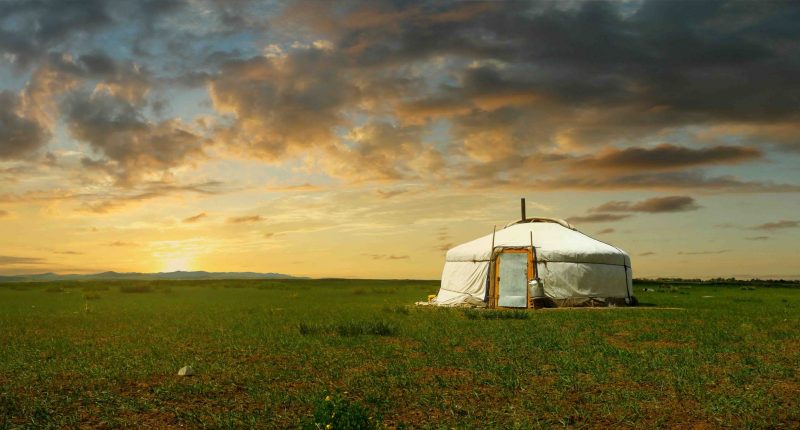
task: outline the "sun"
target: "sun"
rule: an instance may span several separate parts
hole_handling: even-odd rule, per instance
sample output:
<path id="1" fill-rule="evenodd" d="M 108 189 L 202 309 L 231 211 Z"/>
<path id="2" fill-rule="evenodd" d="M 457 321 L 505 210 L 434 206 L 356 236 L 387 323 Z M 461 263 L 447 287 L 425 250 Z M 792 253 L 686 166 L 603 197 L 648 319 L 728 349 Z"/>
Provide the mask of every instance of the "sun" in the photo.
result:
<path id="1" fill-rule="evenodd" d="M 163 272 L 187 271 L 191 271 L 191 258 L 187 256 L 173 256 L 162 260 L 162 266 Z"/>

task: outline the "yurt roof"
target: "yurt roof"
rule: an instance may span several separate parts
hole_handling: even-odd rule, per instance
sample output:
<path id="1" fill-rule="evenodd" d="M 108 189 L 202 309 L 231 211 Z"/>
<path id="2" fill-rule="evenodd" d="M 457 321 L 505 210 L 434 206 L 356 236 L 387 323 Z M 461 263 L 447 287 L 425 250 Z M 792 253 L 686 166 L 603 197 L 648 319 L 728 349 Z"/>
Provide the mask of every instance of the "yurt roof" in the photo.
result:
<path id="1" fill-rule="evenodd" d="M 529 247 L 532 241 L 537 251 L 537 257 L 540 262 L 566 262 L 608 264 L 630 266 L 630 259 L 624 251 L 582 233 L 565 221 L 547 218 L 530 218 L 512 224 L 496 232 L 494 239 L 491 233 L 479 238 L 451 248 L 446 255 L 446 261 L 490 261 L 493 239 L 495 248 L 512 247 Z"/>

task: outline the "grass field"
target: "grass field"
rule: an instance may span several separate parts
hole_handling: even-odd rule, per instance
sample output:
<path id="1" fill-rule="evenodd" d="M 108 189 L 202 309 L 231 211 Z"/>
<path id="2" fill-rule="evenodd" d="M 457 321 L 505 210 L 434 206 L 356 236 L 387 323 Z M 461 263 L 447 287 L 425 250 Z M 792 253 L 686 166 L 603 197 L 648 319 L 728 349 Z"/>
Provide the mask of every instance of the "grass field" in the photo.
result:
<path id="1" fill-rule="evenodd" d="M 583 309 L 522 312 L 424 308 L 408 306 L 439 289 L 436 281 L 289 280 L 285 281 L 101 282 L 0 285 L 0 428 L 196 428 L 374 427 L 447 428 L 619 428 L 800 428 L 800 289 L 684 285 L 644 293 L 638 284 L 635 292 L 644 306 L 631 309 Z M 195 368 L 196 376 L 177 377 L 178 368 L 188 364 Z"/>

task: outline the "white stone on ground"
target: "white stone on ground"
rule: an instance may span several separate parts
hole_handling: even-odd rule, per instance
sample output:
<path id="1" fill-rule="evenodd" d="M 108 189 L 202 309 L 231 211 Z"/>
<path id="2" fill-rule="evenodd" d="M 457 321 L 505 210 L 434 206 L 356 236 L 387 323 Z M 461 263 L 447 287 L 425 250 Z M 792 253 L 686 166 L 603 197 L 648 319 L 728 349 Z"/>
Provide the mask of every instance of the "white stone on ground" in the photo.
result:
<path id="1" fill-rule="evenodd" d="M 194 375 L 194 370 L 189 366 L 184 366 L 178 371 L 178 375 L 181 376 L 190 376 Z"/>

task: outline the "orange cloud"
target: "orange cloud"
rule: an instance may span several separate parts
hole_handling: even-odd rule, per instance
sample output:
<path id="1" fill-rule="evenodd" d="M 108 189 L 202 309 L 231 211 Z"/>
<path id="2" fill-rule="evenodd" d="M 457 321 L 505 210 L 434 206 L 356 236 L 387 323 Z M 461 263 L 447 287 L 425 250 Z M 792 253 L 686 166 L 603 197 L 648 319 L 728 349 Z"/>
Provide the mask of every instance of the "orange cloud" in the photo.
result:
<path id="1" fill-rule="evenodd" d="M 250 223 L 259 222 L 266 220 L 267 219 L 260 215 L 250 215 L 246 216 L 232 217 L 228 219 L 228 222 L 234 224 Z"/>
<path id="2" fill-rule="evenodd" d="M 634 203 L 626 201 L 612 201 L 590 210 L 592 212 L 645 212 L 649 213 L 678 212 L 696 210 L 700 208 L 692 197 L 685 196 L 670 196 L 666 197 L 657 197 Z"/>
<path id="3" fill-rule="evenodd" d="M 592 215 L 580 216 L 576 216 L 570 217 L 566 219 L 568 222 L 577 224 L 580 223 L 594 223 L 609 222 L 621 220 L 630 217 L 630 215 L 610 214 L 590 214 Z"/>
<path id="4" fill-rule="evenodd" d="M 202 212 L 195 215 L 188 217 L 184 219 L 183 220 L 184 223 L 193 223 L 207 217 L 207 213 L 203 212 Z"/>

